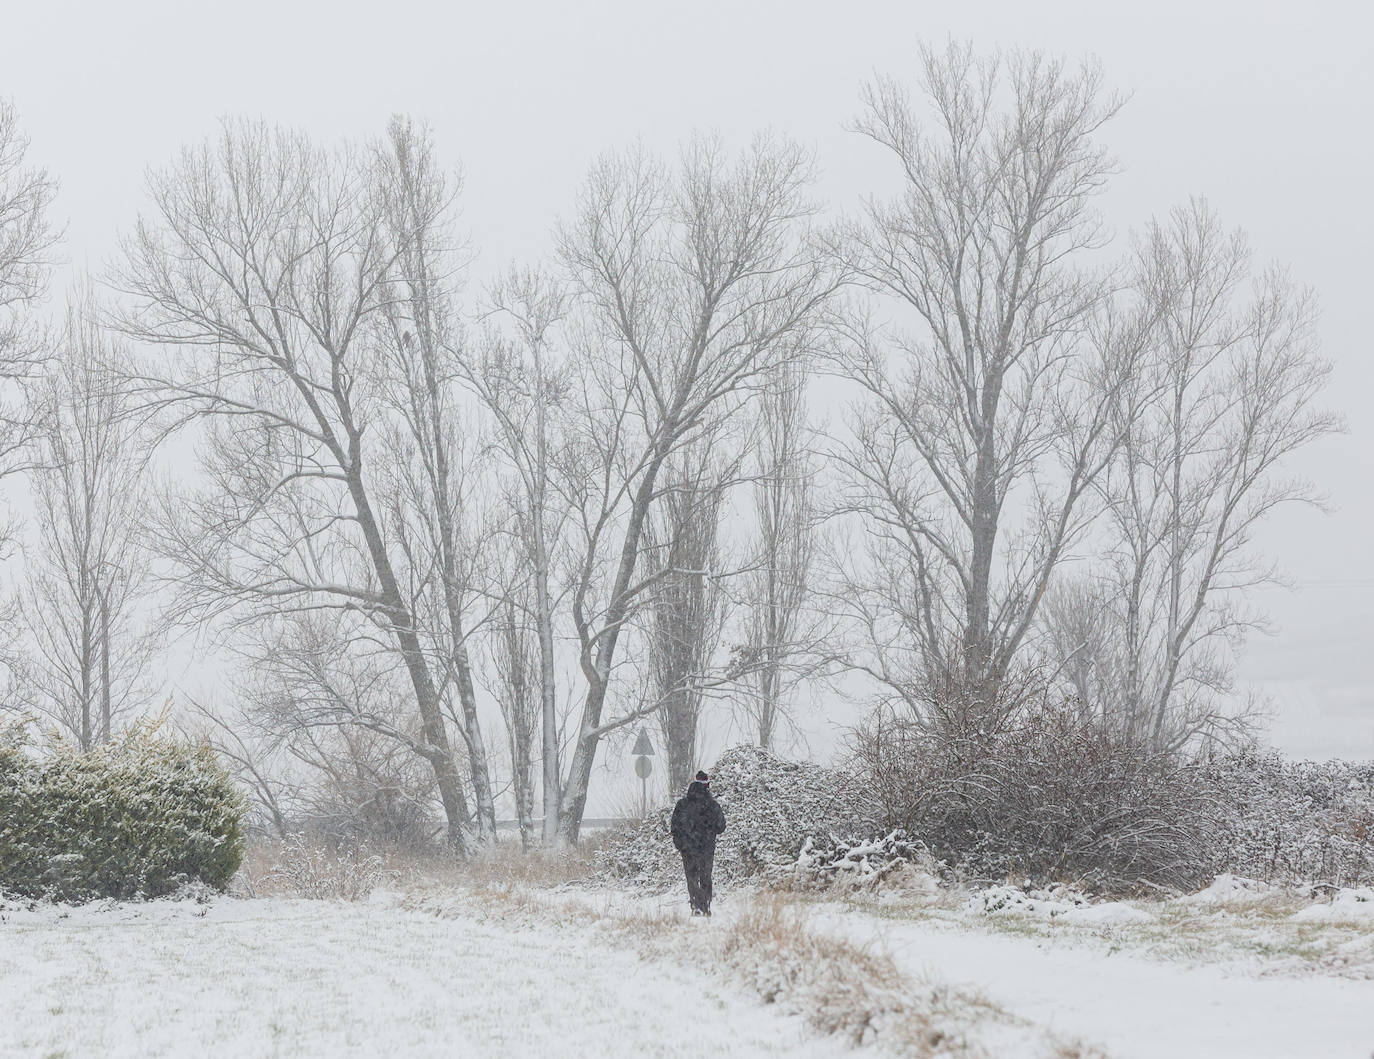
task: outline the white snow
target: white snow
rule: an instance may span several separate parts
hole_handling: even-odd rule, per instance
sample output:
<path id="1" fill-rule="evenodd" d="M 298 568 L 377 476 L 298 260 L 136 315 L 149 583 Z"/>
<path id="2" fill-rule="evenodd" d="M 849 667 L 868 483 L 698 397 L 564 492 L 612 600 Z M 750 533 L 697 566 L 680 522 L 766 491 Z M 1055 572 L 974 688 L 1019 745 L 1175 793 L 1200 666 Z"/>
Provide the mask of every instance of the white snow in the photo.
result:
<path id="1" fill-rule="evenodd" d="M 0 1057 L 285 1056 L 689 1056 L 837 1056 L 853 1054 L 838 1040 L 815 1040 L 801 1025 L 700 967 L 642 959 L 582 922 L 589 897 L 609 910 L 681 911 L 681 895 L 599 891 L 594 895 L 532 893 L 546 912 L 489 916 L 476 904 L 467 915 L 456 893 L 442 919 L 399 907 L 395 895 L 377 895 L 367 904 L 280 900 L 128 903 L 102 902 L 70 909 L 0 905 Z M 1374 979 L 1325 973 L 1315 965 L 1293 974 L 1294 960 L 1212 962 L 1159 959 L 1128 950 L 1131 927 L 1161 928 L 1160 904 L 1080 903 L 1076 894 L 1010 897 L 1005 906 L 1047 921 L 1054 904 L 1053 927 L 994 929 L 980 906 L 904 919 L 898 910 L 869 911 L 839 903 L 811 904 L 813 928 L 857 940 L 889 954 L 915 981 L 979 994 L 1014 1020 L 989 1023 L 981 1037 L 998 1059 L 1045 1055 L 1046 1033 L 1100 1048 L 1113 1059 L 1369 1059 L 1374 1050 Z M 1374 963 L 1374 933 L 1348 924 L 1374 922 L 1374 890 L 1348 890 L 1295 916 L 1304 928 L 1355 932 L 1340 948 L 1354 960 Z M 713 921 L 682 920 L 683 930 L 727 931 L 746 898 L 729 890 L 718 894 Z M 1248 888 L 1223 882 L 1215 896 Z M 1237 915 L 1220 909 L 1211 915 L 1235 923 Z"/>
<path id="2" fill-rule="evenodd" d="M 1374 981 L 1317 974 L 1261 977 L 1227 965 L 1187 965 L 1083 945 L 1061 944 L 1042 938 L 983 933 L 941 920 L 893 921 L 852 912 L 828 919 L 832 929 L 881 946 L 909 974 L 978 990 L 994 1004 L 1036 1026 L 1101 1047 L 1114 1059 L 1369 1059 L 1374 1053 Z"/>
<path id="3" fill-rule="evenodd" d="M 1318 923 L 1367 922 L 1374 928 L 1374 887 L 1340 889 L 1336 892 L 1330 902 L 1311 905 L 1293 914 L 1290 918 L 1297 921 Z"/>
<path id="4" fill-rule="evenodd" d="M 1164 923 L 1157 913 L 1123 902 L 1074 904 L 1074 894 L 1055 902 L 1006 886 L 1004 910 L 991 913 L 996 919 L 1010 913 L 1087 928 L 1055 936 L 987 931 L 982 899 L 967 901 L 961 911 L 905 920 L 885 907 L 880 915 L 838 902 L 813 904 L 813 926 L 869 945 L 892 956 L 900 968 L 916 980 L 973 992 L 1023 1022 L 997 1059 L 1042 1053 L 1032 1044 L 1042 1030 L 1101 1049 L 1112 1059 L 1370 1059 L 1374 1054 L 1374 979 L 1326 973 L 1277 954 L 1269 963 L 1232 959 L 1214 963 L 1155 958 L 1127 951 L 1128 939 L 1115 928 Z M 664 908 L 679 902 L 676 895 L 638 896 L 621 893 L 606 903 Z M 1373 932 L 1343 944 L 1353 958 L 1374 960 Z M 717 926 L 728 924 L 739 905 L 728 892 L 716 898 Z M 1092 936 L 1094 928 L 1110 932 L 1106 940 Z M 1224 922 L 1233 923 L 1235 916 L 1218 911 Z M 1349 907 L 1369 907 L 1351 897 Z"/>
<path id="5" fill-rule="evenodd" d="M 1240 906 L 1262 903 L 1274 897 L 1277 891 L 1274 887 L 1264 883 L 1230 874 L 1223 874 L 1216 877 L 1211 885 L 1196 893 L 1181 899 L 1186 903 L 1201 905 L 1231 905 Z"/>
<path id="6" fill-rule="evenodd" d="M 1110 925 L 1153 922 L 1156 917 L 1149 912 L 1124 902 L 1110 902 L 1090 903 L 1084 895 L 1073 890 L 1049 891 L 1028 891 L 1019 887 L 1003 885 L 974 891 L 964 904 L 964 913 L 974 916 L 1024 915 L 1075 923 Z"/>
<path id="7" fill-rule="evenodd" d="M 1063 915 L 1067 922 L 1102 925 L 1116 925 L 1146 923 L 1154 922 L 1157 917 L 1148 911 L 1124 902 L 1102 902 L 1072 907 Z"/>
<path id="8" fill-rule="evenodd" d="M 608 948 L 591 930 L 577 925 L 485 919 L 478 908 L 470 919 L 434 918 L 375 901 L 365 905 L 310 901 L 220 899 L 203 906 L 191 902 L 103 903 L 72 909 L 0 907 L 0 1056 L 138 1057 L 265 1056 L 507 1057 L 574 1056 L 839 1056 L 848 1052 L 838 1041 L 808 1039 L 800 1022 L 779 1015 L 695 968 L 642 963 L 633 953 Z"/>

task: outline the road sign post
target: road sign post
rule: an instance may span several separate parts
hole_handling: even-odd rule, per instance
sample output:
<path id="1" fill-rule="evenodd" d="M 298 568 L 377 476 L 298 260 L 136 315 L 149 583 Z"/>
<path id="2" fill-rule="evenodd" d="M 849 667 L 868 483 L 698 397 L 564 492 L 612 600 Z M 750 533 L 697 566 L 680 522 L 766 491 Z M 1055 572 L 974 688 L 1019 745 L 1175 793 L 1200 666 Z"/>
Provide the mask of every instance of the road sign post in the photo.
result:
<path id="1" fill-rule="evenodd" d="M 646 729 L 642 728 L 637 739 L 632 752 L 635 756 L 635 773 L 641 780 L 641 817 L 647 816 L 647 780 L 652 771 L 652 762 L 650 758 L 655 754 Z"/>

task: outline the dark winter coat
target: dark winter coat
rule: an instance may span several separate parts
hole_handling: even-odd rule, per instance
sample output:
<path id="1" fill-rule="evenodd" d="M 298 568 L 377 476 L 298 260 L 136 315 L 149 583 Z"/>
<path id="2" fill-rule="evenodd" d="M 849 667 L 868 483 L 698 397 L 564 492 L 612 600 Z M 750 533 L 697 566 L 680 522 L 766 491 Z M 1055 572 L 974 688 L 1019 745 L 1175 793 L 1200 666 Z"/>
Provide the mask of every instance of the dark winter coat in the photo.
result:
<path id="1" fill-rule="evenodd" d="M 722 810 L 705 785 L 695 781 L 690 784 L 686 796 L 678 801 L 673 812 L 671 829 L 674 844 L 678 851 L 688 855 L 713 855 L 717 836 L 725 830 L 726 824 Z"/>

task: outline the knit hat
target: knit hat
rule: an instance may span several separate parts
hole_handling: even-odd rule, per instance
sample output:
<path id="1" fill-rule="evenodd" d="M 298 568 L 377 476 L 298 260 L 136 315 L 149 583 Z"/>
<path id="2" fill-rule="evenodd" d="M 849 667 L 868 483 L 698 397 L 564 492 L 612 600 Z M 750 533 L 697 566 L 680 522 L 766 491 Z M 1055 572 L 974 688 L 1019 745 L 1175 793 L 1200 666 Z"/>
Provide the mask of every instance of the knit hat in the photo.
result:
<path id="1" fill-rule="evenodd" d="M 699 770 L 695 776 L 695 781 L 699 782 L 705 786 L 709 787 L 710 780 L 708 775 L 704 770 Z"/>

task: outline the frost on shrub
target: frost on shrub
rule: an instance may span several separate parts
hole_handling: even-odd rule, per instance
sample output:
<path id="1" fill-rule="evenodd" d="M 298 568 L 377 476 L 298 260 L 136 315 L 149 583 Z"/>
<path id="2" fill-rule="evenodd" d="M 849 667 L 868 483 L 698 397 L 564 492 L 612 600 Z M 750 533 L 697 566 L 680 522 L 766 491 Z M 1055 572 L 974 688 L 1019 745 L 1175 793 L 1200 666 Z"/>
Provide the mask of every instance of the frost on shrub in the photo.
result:
<path id="1" fill-rule="evenodd" d="M 1071 879 L 1103 891 L 1131 891 L 1142 884 L 1191 891 L 1220 875 L 1291 886 L 1359 886 L 1374 882 L 1374 763 L 1290 761 L 1275 753 L 1245 752 L 1207 761 L 1161 752 L 1122 739 L 1066 704 L 1042 698 L 1017 705 L 1000 727 L 990 732 L 973 728 L 933 733 L 909 723 L 874 724 L 859 733 L 857 747 L 865 778 L 883 803 L 889 825 L 916 835 L 966 879 L 983 883 L 1030 876 L 1042 882 Z"/>
<path id="2" fill-rule="evenodd" d="M 38 879 L 46 869 L 51 853 L 43 841 L 37 824 L 43 816 L 41 785 L 26 727 L 15 722 L 0 722 L 0 889 L 19 890 L 19 881 Z"/>
<path id="3" fill-rule="evenodd" d="M 758 875 L 774 876 L 791 872 L 807 839 L 832 846 L 877 833 L 878 808 L 852 774 L 844 770 L 783 760 L 756 746 L 745 745 L 726 750 L 711 770 L 711 789 L 726 815 L 727 829 L 718 839 L 715 865 L 717 878 L 738 879 Z M 647 819 L 610 836 L 595 856 L 596 864 L 614 877 L 647 885 L 662 886 L 678 882 L 683 868 L 669 836 L 672 805 L 653 811 Z"/>
<path id="4" fill-rule="evenodd" d="M 11 727 L 0 733 L 0 887 L 20 894 L 75 899 L 164 895 L 187 883 L 201 882 L 223 890 L 242 858 L 242 803 L 230 779 L 207 746 L 193 745 L 163 737 L 150 727 L 136 728 L 121 739 L 84 754 L 63 745 L 37 755 L 21 730 Z"/>

